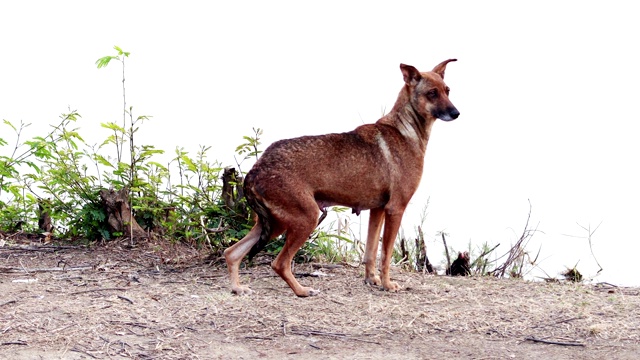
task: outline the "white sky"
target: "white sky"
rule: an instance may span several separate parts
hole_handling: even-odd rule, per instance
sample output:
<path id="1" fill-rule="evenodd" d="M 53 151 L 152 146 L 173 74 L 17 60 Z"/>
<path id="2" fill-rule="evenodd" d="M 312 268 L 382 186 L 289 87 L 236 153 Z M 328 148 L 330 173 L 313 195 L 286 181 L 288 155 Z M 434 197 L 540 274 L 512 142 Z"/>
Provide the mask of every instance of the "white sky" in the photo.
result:
<path id="1" fill-rule="evenodd" d="M 638 117 L 637 110 L 640 56 L 637 50 L 640 23 L 632 1 L 553 1 L 467 1 L 363 2 L 326 1 L 309 6 L 308 2 L 256 2 L 62 1 L 0 2 L 0 118 L 31 123 L 29 136 L 40 134 L 69 106 L 82 114 L 81 133 L 91 142 L 101 142 L 108 134 L 99 127 L 100 122 L 121 121 L 121 69 L 116 62 L 99 71 L 93 63 L 100 57 L 113 54 L 113 44 L 132 52 L 126 63 L 128 104 L 133 106 L 135 115 L 152 115 L 138 138 L 140 144 L 152 144 L 171 153 L 179 145 L 194 153 L 200 144 L 214 147 L 209 157 L 232 166 L 234 149 L 254 127 L 264 128 L 264 147 L 275 140 L 304 135 L 348 131 L 363 123 L 373 122 L 392 106 L 403 83 L 398 64 L 407 63 L 426 71 L 444 59 L 456 58 L 460 61 L 448 65 L 446 80 L 461 117 L 452 123 L 437 122 L 428 147 L 423 183 L 413 200 L 402 227 L 410 237 L 429 196 L 431 200 L 425 228 L 432 260 L 439 260 L 443 248 L 434 233 L 443 229 L 450 234 L 449 243 L 462 250 L 469 243 L 502 243 L 502 253 L 521 231 L 527 216 L 529 198 L 533 205 L 532 223 L 545 233 L 535 235 L 536 246 L 542 244 L 543 269 L 552 276 L 579 261 L 578 269 L 585 275 L 594 275 L 597 269 L 586 240 L 563 235 L 586 235 L 576 223 L 594 227 L 603 222 L 593 238 L 595 256 L 605 270 L 597 280 L 638 286 L 636 262 L 640 241 L 636 222 L 640 217 Z M 367 223 L 365 217 L 353 221 Z"/>

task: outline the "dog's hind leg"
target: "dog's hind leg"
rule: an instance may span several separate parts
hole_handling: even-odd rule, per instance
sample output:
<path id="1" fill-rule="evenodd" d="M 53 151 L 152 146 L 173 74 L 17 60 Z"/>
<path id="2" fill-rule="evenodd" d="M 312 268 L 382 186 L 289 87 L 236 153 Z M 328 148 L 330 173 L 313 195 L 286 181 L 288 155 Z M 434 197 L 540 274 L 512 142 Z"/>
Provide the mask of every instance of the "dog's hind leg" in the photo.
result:
<path id="1" fill-rule="evenodd" d="M 286 214 L 286 240 L 282 249 L 276 258 L 272 263 L 272 267 L 277 274 L 287 283 L 297 296 L 301 297 L 305 297 L 317 295 L 320 292 L 311 288 L 302 286 L 295 278 L 292 272 L 291 265 L 293 259 L 298 250 L 303 246 L 318 223 L 318 207 L 314 199 L 310 199 L 312 200 L 298 206 L 293 206 L 290 208 L 299 208 L 302 212 L 290 213 Z"/>
<path id="2" fill-rule="evenodd" d="M 380 234 L 384 220 L 384 208 L 378 208 L 370 210 L 367 240 L 365 248 L 364 260 L 365 266 L 365 278 L 364 280 L 366 284 L 375 285 L 381 285 L 380 277 L 377 274 L 376 262 L 378 246 L 380 239 Z"/>
<path id="3" fill-rule="evenodd" d="M 258 241 L 263 227 L 259 219 L 254 226 L 244 238 L 224 251 L 224 254 L 227 264 L 232 287 L 232 292 L 241 295 L 247 295 L 252 293 L 253 291 L 248 287 L 240 285 L 239 276 L 239 269 L 242 259 L 248 254 L 251 249 Z"/>
<path id="4" fill-rule="evenodd" d="M 385 220 L 383 238 L 383 245 L 381 255 L 380 274 L 381 272 L 381 282 L 384 290 L 391 291 L 398 291 L 399 287 L 397 283 L 391 281 L 389 271 L 393 252 L 394 244 L 401 222 L 404 211 L 404 207 L 396 210 L 386 209 L 385 216 Z"/>

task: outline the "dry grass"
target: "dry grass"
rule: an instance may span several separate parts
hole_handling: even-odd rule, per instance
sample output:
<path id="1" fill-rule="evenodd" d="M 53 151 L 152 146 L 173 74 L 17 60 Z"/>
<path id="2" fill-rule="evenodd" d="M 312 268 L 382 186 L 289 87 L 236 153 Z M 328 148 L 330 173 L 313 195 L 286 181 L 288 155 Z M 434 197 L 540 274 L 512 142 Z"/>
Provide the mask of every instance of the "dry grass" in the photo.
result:
<path id="1" fill-rule="evenodd" d="M 297 266 L 295 271 L 303 277 L 301 282 L 322 290 L 319 296 L 301 300 L 265 265 L 249 268 L 243 274 L 243 280 L 257 292 L 250 297 L 238 297 L 229 293 L 225 265 L 207 261 L 202 253 L 180 246 L 163 248 L 146 244 L 134 250 L 123 250 L 115 244 L 93 249 L 67 249 L 54 252 L 18 250 L 0 246 L 0 357 L 22 358 L 151 358 L 176 359 L 317 357 L 332 358 L 423 358 L 434 354 L 453 355 L 464 358 L 554 358 L 577 357 L 589 359 L 606 358 L 634 358 L 640 349 L 640 289 L 561 283 L 539 283 L 489 278 L 455 278 L 394 271 L 392 276 L 404 287 L 400 293 L 388 293 L 362 284 L 362 268 L 341 267 L 325 268 L 311 265 Z M 560 345 L 537 343 L 526 339 L 553 341 Z M 327 276 L 307 276 L 319 272 Z"/>

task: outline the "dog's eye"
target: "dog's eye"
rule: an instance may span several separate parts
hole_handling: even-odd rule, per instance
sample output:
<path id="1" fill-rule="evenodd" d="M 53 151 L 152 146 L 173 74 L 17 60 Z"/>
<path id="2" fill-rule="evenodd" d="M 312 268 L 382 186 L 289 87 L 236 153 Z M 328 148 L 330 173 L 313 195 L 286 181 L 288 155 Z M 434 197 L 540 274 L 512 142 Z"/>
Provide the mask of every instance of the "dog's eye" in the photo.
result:
<path id="1" fill-rule="evenodd" d="M 448 87 L 447 86 L 445 90 L 447 95 L 449 95 L 450 92 L 450 88 Z"/>
<path id="2" fill-rule="evenodd" d="M 438 94 L 437 90 L 436 89 L 432 89 L 427 92 L 427 97 L 431 98 L 429 99 L 433 99 L 437 98 Z"/>

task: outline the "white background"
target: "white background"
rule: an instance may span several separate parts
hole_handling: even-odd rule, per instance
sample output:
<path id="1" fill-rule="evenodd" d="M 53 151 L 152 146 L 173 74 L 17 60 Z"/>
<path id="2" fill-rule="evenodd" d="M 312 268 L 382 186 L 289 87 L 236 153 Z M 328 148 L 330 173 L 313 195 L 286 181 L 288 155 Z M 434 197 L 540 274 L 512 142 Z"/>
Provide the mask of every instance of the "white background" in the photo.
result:
<path id="1" fill-rule="evenodd" d="M 445 80 L 452 90 L 450 98 L 462 114 L 455 122 L 435 124 L 429 145 L 423 181 L 402 224 L 406 235 L 412 237 L 422 209 L 430 198 L 425 230 L 432 260 L 439 261 L 443 249 L 436 231 L 449 232 L 449 243 L 461 251 L 471 242 L 475 245 L 501 243 L 500 254 L 520 235 L 532 201 L 532 226 L 539 225 L 530 250 L 542 245 L 541 266 L 551 277 L 575 263 L 584 275 L 593 276 L 598 270 L 586 240 L 566 235 L 586 236 L 582 227 L 601 225 L 592 238 L 595 255 L 604 269 L 596 280 L 638 286 L 636 258 L 640 247 L 637 222 L 640 218 L 638 108 L 640 77 L 638 47 L 639 21 L 632 1 L 593 2 L 589 1 L 475 1 L 355 2 L 264 2 L 56 1 L 1 2 L 0 7 L 0 117 L 14 123 L 32 123 L 27 136 L 41 135 L 69 106 L 81 113 L 80 130 L 90 143 L 101 142 L 108 134 L 99 123 L 122 120 L 121 69 L 118 62 L 98 71 L 94 63 L 100 57 L 114 54 L 114 44 L 132 53 L 126 61 L 127 98 L 136 115 L 153 115 L 138 137 L 139 144 L 151 144 L 172 154 L 177 145 L 195 154 L 199 145 L 213 146 L 209 157 L 233 166 L 234 149 L 255 126 L 264 129 L 263 148 L 277 139 L 313 134 L 348 131 L 364 123 L 373 122 L 391 108 L 402 85 L 399 63 L 412 64 L 424 72 L 449 57 L 460 61 L 449 64 Z M 352 218 L 358 233 L 358 222 L 366 222 L 366 218 Z M 0 138 L 12 139 L 4 126 Z"/>

